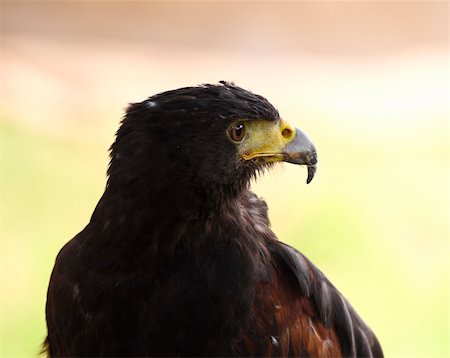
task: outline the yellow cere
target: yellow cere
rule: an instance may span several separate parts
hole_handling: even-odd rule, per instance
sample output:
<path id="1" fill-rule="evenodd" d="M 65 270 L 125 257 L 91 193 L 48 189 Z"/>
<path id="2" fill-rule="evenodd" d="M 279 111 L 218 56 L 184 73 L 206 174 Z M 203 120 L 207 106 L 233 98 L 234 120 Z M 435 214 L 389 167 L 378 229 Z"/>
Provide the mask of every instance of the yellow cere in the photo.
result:
<path id="1" fill-rule="evenodd" d="M 282 160 L 282 153 L 285 146 L 295 138 L 295 128 L 285 121 L 281 120 L 277 123 L 264 120 L 252 120 L 250 121 L 245 121 L 246 131 L 246 136 L 238 148 L 239 154 L 246 160 L 258 157 L 267 157 L 267 160 L 272 161 Z"/>

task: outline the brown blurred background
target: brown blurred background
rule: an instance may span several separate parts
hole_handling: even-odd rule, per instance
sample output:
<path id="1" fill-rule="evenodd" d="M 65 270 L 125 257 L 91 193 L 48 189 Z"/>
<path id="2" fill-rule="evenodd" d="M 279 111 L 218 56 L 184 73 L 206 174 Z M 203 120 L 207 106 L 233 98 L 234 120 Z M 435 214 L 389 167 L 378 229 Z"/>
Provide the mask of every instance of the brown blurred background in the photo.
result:
<path id="1" fill-rule="evenodd" d="M 155 93 L 187 85 L 230 80 L 268 98 L 285 118 L 305 130 L 318 147 L 320 167 L 316 179 L 307 187 L 305 169 L 287 165 L 276 169 L 253 186 L 256 192 L 268 201 L 272 223 L 280 238 L 297 247 L 314 261 L 347 297 L 378 335 L 388 357 L 448 357 L 448 258 L 448 2 L 415 1 L 299 2 L 85 1 L 1 1 L 0 6 L 0 166 L 0 356 L 35 356 L 46 333 L 44 312 L 46 289 L 54 259 L 61 246 L 85 226 L 104 188 L 108 149 L 127 103 L 142 100 Z"/>

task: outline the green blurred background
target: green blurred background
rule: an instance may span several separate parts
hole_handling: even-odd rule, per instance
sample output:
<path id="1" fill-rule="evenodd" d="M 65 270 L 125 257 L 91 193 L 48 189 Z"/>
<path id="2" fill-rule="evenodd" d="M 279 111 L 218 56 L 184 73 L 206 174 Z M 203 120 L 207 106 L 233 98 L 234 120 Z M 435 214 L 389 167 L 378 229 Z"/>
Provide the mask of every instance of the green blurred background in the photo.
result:
<path id="1" fill-rule="evenodd" d="M 140 101 L 157 92 L 188 85 L 229 80 L 267 97 L 279 110 L 283 117 L 305 130 L 318 147 L 320 166 L 315 180 L 306 187 L 306 169 L 287 165 L 276 168 L 253 186 L 256 192 L 268 201 L 273 228 L 280 238 L 298 248 L 325 272 L 377 334 L 388 357 L 448 357 L 449 260 L 448 229 L 448 2 L 56 2 L 4 1 L 0 3 L 1 38 L 0 127 L 0 356 L 36 356 L 45 335 L 44 308 L 47 284 L 56 254 L 61 246 L 85 226 L 104 188 L 108 150 L 127 102 Z"/>

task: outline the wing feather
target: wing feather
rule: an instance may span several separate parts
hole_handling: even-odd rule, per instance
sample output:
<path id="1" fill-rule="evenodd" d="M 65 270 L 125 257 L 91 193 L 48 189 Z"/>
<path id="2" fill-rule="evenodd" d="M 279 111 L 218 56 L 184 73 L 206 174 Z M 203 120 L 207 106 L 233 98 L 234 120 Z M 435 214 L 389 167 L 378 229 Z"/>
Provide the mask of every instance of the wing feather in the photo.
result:
<path id="1" fill-rule="evenodd" d="M 332 357 L 382 357 L 383 353 L 376 337 L 338 290 L 327 279 L 306 257 L 290 246 L 277 241 L 270 241 L 267 246 L 272 257 L 273 272 L 270 280 L 260 282 L 257 288 L 254 311 L 252 336 L 258 336 L 259 348 L 255 349 L 243 343 L 240 350 L 251 355 L 279 356 Z M 252 341 L 248 335 L 242 342 Z"/>

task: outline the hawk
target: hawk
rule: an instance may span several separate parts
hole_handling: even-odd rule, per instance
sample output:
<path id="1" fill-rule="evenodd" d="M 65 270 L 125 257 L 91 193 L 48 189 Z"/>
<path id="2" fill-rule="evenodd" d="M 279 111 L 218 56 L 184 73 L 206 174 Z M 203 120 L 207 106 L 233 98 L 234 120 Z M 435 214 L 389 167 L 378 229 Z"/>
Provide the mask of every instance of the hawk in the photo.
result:
<path id="1" fill-rule="evenodd" d="M 128 107 L 111 149 L 106 188 L 86 227 L 63 247 L 57 257 L 49 284 L 46 311 L 48 334 L 44 347 L 49 356 L 255 356 L 352 357 L 383 357 L 382 350 L 376 337 L 343 296 L 314 264 L 296 249 L 279 241 L 270 227 L 267 204 L 250 191 L 250 180 L 281 161 L 307 166 L 308 184 L 314 177 L 317 161 L 316 149 L 305 134 L 280 118 L 278 111 L 264 98 L 227 82 L 182 88 L 158 94 Z"/>

